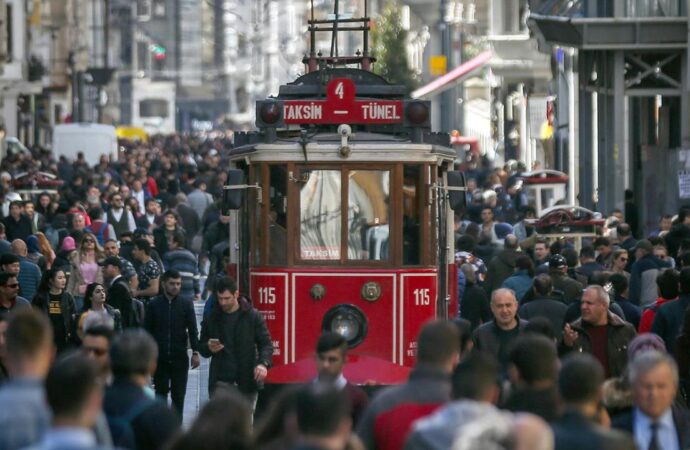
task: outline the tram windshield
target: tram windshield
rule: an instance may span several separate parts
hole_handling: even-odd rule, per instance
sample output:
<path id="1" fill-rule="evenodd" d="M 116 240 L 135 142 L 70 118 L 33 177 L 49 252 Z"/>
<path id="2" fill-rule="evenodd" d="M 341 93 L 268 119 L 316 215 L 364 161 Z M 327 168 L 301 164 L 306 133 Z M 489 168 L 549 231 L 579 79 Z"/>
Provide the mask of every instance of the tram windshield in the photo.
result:
<path id="1" fill-rule="evenodd" d="M 258 265 L 282 266 L 295 264 L 358 265 L 384 266 L 389 265 L 428 265 L 434 263 L 433 245 L 421 244 L 434 242 L 436 221 L 425 187 L 432 183 L 430 167 L 425 164 L 393 164 L 367 165 L 357 163 L 340 167 L 273 163 L 254 165 L 253 180 L 263 187 L 262 203 L 250 208 L 253 255 L 252 263 Z"/>

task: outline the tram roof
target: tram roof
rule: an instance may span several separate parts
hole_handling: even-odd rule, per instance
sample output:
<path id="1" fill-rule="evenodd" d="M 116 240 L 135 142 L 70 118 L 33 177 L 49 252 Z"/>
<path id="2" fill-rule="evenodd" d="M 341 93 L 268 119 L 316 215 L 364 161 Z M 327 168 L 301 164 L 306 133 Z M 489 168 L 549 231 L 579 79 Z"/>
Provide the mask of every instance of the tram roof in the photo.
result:
<path id="1" fill-rule="evenodd" d="M 352 80 L 356 86 L 358 97 L 388 99 L 397 99 L 410 98 L 405 86 L 391 84 L 385 78 L 369 71 L 353 68 L 329 68 L 308 73 L 301 76 L 294 81 L 280 87 L 277 99 L 286 99 L 319 98 L 325 95 L 328 81 L 338 78 Z"/>
<path id="2" fill-rule="evenodd" d="M 456 151 L 447 145 L 448 135 L 444 133 L 428 133 L 422 143 L 413 142 L 407 135 L 399 136 L 367 132 L 358 132 L 349 137 L 348 144 L 352 153 L 347 157 L 343 157 L 338 153 L 341 145 L 341 137 L 338 133 L 326 132 L 328 133 L 305 134 L 280 138 L 272 142 L 263 142 L 259 133 L 247 133 L 236 135 L 236 146 L 227 153 L 231 160 L 266 153 L 258 159 L 289 160 L 312 162 L 326 161 L 330 162 L 387 161 L 391 162 L 416 160 L 420 161 L 451 160 L 456 157 Z"/>

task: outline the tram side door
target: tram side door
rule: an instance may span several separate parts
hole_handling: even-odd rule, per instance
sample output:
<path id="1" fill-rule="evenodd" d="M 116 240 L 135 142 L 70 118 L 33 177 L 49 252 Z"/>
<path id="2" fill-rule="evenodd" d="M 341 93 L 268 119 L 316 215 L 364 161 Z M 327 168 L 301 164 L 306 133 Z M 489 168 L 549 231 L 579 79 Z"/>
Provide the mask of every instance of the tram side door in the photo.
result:
<path id="1" fill-rule="evenodd" d="M 227 172 L 227 182 L 224 187 L 221 216 L 220 222 L 228 227 L 228 237 L 227 241 L 211 243 L 209 258 L 212 260 L 211 269 L 208 276 L 214 278 L 224 272 L 238 281 L 240 290 L 249 289 L 249 275 L 250 247 L 251 237 L 249 233 L 250 227 L 250 216 L 253 206 L 256 193 L 247 191 L 256 186 L 246 184 L 246 175 L 244 171 L 239 169 L 232 169 Z M 216 264 L 212 264 L 215 259 Z"/>

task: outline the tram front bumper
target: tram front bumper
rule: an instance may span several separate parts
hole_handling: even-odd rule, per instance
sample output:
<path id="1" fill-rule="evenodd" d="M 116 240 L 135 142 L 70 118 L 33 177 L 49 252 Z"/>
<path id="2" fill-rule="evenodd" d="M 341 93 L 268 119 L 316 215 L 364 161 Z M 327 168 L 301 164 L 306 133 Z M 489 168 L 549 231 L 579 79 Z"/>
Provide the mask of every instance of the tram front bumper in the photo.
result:
<path id="1" fill-rule="evenodd" d="M 344 370 L 344 375 L 352 384 L 373 386 L 380 385 L 391 385 L 405 383 L 412 368 L 395 364 L 389 361 L 374 357 L 362 355 L 349 354 Z M 266 384 L 287 384 L 308 382 L 316 377 L 316 364 L 314 358 L 305 358 L 289 364 L 273 367 L 269 372 Z"/>

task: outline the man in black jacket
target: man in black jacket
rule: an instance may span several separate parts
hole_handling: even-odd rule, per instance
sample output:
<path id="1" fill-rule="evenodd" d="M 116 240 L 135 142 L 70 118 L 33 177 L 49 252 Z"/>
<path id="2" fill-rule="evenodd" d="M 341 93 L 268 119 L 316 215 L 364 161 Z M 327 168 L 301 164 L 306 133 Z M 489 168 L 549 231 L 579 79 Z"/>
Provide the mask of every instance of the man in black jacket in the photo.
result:
<path id="1" fill-rule="evenodd" d="M 173 404 L 181 415 L 183 414 L 189 366 L 189 359 L 187 351 L 188 340 L 193 351 L 191 362 L 192 368 L 197 368 L 200 364 L 198 335 L 195 312 L 191 299 L 179 296 L 182 282 L 180 273 L 175 270 L 168 270 L 163 275 L 163 294 L 156 297 L 148 303 L 145 318 L 145 328 L 156 340 L 159 350 L 157 369 L 154 375 L 154 382 L 156 394 L 166 400 L 170 391 Z"/>
<path id="2" fill-rule="evenodd" d="M 25 241 L 32 232 L 32 226 L 31 221 L 24 213 L 23 201 L 18 200 L 10 202 L 10 215 L 5 218 L 4 223 L 7 240 L 11 242 L 16 239 L 21 239 Z"/>
<path id="3" fill-rule="evenodd" d="M 680 271 L 679 290 L 679 299 L 667 302 L 657 309 L 652 326 L 651 331 L 661 337 L 664 341 L 669 352 L 674 351 L 675 345 L 675 341 L 681 330 L 685 311 L 690 305 L 690 267 L 685 267 Z"/>
<path id="4" fill-rule="evenodd" d="M 490 304 L 494 319 L 484 324 L 475 330 L 473 334 L 476 349 L 490 354 L 498 360 L 504 372 L 507 368 L 509 351 L 512 344 L 527 324 L 528 320 L 522 320 L 517 316 L 518 307 L 518 303 L 513 290 L 502 288 L 493 291 Z"/>
<path id="5" fill-rule="evenodd" d="M 552 282 L 550 276 L 545 274 L 540 274 L 534 279 L 533 286 L 534 298 L 521 305 L 518 311 L 519 317 L 528 321 L 537 317 L 544 317 L 550 322 L 554 330 L 558 331 L 563 327 L 565 314 L 568 308 L 561 298 L 553 295 Z"/>
<path id="6" fill-rule="evenodd" d="M 220 383 L 235 385 L 255 406 L 259 387 L 266 377 L 272 361 L 273 347 L 270 335 L 261 313 L 252 307 L 245 298 L 240 297 L 236 282 L 229 278 L 221 278 L 214 285 L 214 291 L 217 301 L 210 313 L 204 317 L 199 345 L 200 352 L 204 357 L 211 358 L 208 387 L 210 396 Z"/>

